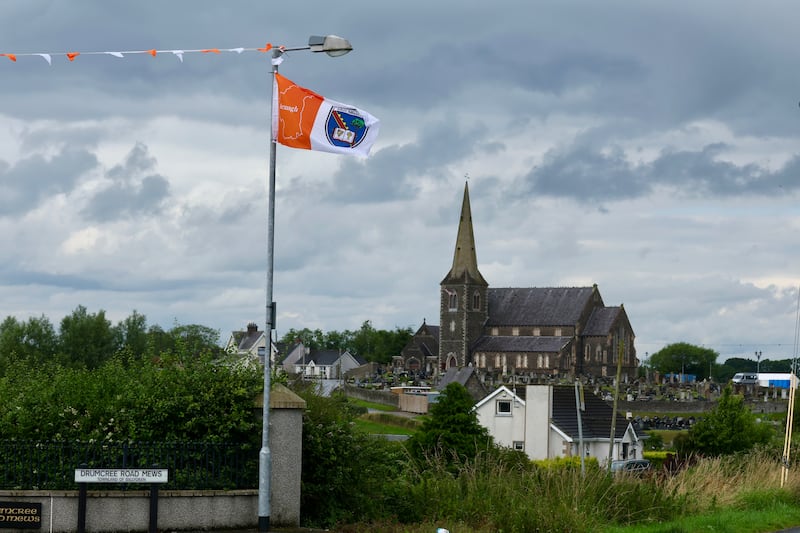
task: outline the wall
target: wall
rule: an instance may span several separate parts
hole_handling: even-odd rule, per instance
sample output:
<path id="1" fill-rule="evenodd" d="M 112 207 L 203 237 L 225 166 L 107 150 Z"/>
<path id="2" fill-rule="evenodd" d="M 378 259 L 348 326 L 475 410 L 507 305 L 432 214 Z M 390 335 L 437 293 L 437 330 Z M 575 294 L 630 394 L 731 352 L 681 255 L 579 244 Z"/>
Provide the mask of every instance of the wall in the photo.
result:
<path id="1" fill-rule="evenodd" d="M 393 393 L 387 390 L 375 390 L 357 387 L 350 385 L 346 385 L 345 392 L 348 397 L 351 397 L 366 401 L 384 404 L 396 407 L 399 407 L 399 395 Z"/>

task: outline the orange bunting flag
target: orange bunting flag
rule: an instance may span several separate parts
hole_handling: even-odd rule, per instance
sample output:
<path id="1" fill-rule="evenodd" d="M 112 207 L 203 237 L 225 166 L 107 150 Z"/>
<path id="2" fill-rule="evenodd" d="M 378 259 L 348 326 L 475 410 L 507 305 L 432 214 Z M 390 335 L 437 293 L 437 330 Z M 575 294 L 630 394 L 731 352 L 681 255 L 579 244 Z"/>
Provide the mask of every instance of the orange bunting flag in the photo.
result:
<path id="1" fill-rule="evenodd" d="M 272 47 L 271 43 L 267 43 L 264 48 L 258 48 L 257 50 L 260 52 L 264 52 L 264 53 L 269 51 L 273 48 Z"/>
<path id="2" fill-rule="evenodd" d="M 156 57 L 157 53 L 157 51 L 156 49 L 152 49 L 147 52 L 153 57 Z"/>
<path id="3" fill-rule="evenodd" d="M 72 62 L 76 57 L 80 55 L 80 52 L 68 52 L 70 53 L 66 53 L 67 58 Z"/>
<path id="4" fill-rule="evenodd" d="M 7 54 L 3 53 L 5 54 L 0 54 L 0 56 L 4 56 L 6 57 L 13 62 L 17 62 L 17 58 L 15 54 Z"/>
<path id="5" fill-rule="evenodd" d="M 272 121 L 273 138 L 279 143 L 289 147 L 343 154 L 350 154 L 362 157 L 367 156 L 378 134 L 379 120 L 369 113 L 349 105 L 330 100 L 275 73 L 273 92 Z"/>
<path id="6" fill-rule="evenodd" d="M 200 51 L 203 53 L 214 53 L 219 54 L 221 50 L 214 48 L 211 49 L 205 49 Z"/>

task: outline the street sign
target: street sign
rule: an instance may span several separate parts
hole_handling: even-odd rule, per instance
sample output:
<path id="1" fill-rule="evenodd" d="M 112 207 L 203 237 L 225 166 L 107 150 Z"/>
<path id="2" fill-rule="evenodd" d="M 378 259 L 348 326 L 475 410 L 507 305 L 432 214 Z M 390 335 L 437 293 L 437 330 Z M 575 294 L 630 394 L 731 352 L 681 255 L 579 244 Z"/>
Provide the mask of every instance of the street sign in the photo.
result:
<path id="1" fill-rule="evenodd" d="M 113 468 L 100 468 L 98 469 L 86 468 L 75 469 L 75 483 L 168 483 L 168 469 L 135 469 Z"/>

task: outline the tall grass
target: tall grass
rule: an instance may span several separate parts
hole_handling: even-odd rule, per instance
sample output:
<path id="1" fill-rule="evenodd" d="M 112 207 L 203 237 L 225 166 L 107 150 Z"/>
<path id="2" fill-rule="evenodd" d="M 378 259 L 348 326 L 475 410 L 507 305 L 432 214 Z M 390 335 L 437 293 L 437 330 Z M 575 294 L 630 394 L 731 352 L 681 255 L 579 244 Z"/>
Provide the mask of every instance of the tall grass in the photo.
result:
<path id="1" fill-rule="evenodd" d="M 460 533 L 559 531 L 586 532 L 621 530 L 632 525 L 648 530 L 648 524 L 660 531 L 685 531 L 681 521 L 690 517 L 717 512 L 729 517 L 746 510 L 760 511 L 777 506 L 796 508 L 800 503 L 800 479 L 796 470 L 792 472 L 786 487 L 780 488 L 780 462 L 769 452 L 754 452 L 747 455 L 702 459 L 674 474 L 658 471 L 644 477 L 610 475 L 594 463 L 589 463 L 583 475 L 576 462 L 552 463 L 548 465 L 509 461 L 503 454 L 485 454 L 460 465 L 456 474 L 440 456 L 430 457 L 426 465 L 408 470 L 403 480 L 395 480 L 393 501 L 397 518 L 381 524 L 362 524 L 341 528 L 336 531 L 377 531 L 410 533 L 435 530 L 441 526 Z"/>

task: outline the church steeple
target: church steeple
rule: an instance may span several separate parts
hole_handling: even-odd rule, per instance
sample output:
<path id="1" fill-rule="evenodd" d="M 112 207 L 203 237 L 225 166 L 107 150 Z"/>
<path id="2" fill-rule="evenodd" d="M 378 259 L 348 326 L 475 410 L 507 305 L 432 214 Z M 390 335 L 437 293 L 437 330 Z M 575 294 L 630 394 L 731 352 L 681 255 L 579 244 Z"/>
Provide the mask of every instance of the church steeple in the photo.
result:
<path id="1" fill-rule="evenodd" d="M 451 269 L 442 282 L 447 283 L 458 280 L 464 282 L 469 281 L 477 284 L 488 285 L 478 269 L 469 196 L 468 182 L 465 186 L 455 250 Z"/>
<path id="2" fill-rule="evenodd" d="M 468 184 L 465 184 L 464 194 L 452 267 L 441 283 L 440 306 L 439 364 L 442 370 L 453 367 L 463 368 L 471 362 L 470 346 L 483 334 L 483 328 L 488 316 L 488 284 L 478 270 L 469 197 Z"/>

